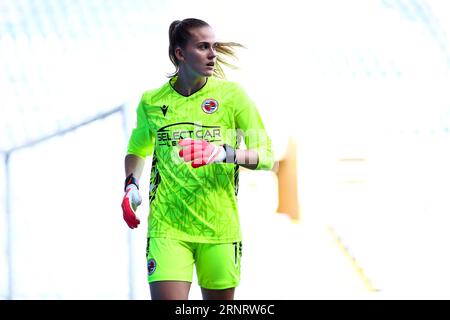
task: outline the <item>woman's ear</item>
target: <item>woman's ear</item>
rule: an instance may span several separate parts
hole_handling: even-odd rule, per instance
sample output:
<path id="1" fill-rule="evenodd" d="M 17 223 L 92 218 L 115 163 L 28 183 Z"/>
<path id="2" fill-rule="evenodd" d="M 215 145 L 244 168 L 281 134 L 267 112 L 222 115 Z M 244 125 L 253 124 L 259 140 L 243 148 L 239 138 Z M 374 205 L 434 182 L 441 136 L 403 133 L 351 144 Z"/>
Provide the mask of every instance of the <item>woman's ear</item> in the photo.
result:
<path id="1" fill-rule="evenodd" d="M 176 57 L 178 61 L 184 61 L 184 55 L 183 51 L 180 47 L 176 47 L 174 53 L 175 53 L 175 57 Z"/>

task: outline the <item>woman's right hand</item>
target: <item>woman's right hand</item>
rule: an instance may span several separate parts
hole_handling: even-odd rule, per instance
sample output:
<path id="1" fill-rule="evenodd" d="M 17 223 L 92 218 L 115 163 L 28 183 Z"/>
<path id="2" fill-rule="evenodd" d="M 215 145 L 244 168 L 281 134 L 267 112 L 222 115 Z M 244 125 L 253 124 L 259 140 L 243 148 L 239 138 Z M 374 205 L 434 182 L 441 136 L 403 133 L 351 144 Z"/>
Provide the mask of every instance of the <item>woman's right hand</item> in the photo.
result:
<path id="1" fill-rule="evenodd" d="M 136 227 L 140 224 L 140 220 L 137 218 L 136 213 L 137 207 L 142 203 L 142 199 L 139 193 L 137 186 L 133 184 L 129 184 L 126 188 L 124 197 L 122 203 L 123 217 L 130 229 L 138 228 Z"/>

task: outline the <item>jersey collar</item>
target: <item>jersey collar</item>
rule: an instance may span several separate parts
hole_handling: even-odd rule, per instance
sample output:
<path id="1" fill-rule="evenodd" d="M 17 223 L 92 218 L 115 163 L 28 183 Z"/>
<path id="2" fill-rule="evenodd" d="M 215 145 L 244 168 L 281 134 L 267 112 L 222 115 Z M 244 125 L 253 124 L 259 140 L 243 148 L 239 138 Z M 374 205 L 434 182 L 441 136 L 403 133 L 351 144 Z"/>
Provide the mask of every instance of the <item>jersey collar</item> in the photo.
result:
<path id="1" fill-rule="evenodd" d="M 176 81 L 177 80 L 177 76 L 175 76 L 171 78 L 170 79 L 168 83 L 169 83 L 169 85 L 173 91 L 179 95 L 183 96 L 184 97 L 190 97 L 194 95 L 204 88 L 207 84 L 209 80 L 209 77 L 206 78 L 206 81 L 203 86 L 198 89 L 198 90 L 194 92 L 189 95 L 184 95 L 176 90 L 173 85 Z"/>

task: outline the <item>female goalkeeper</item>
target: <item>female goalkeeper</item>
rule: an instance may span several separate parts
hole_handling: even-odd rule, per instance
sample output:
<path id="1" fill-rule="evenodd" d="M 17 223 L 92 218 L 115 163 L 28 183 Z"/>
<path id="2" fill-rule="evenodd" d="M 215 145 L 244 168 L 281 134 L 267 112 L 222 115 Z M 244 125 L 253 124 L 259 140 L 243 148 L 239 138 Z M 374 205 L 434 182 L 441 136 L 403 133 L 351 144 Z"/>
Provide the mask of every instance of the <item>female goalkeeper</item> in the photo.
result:
<path id="1" fill-rule="evenodd" d="M 204 299 L 233 299 L 235 287 L 239 284 L 242 247 L 237 202 L 239 165 L 250 169 L 272 170 L 273 162 L 271 143 L 255 105 L 237 83 L 224 80 L 222 64 L 228 65 L 225 56 L 234 57 L 234 48 L 241 44 L 217 42 L 213 30 L 206 22 L 195 18 L 172 22 L 169 29 L 169 56 L 176 69 L 168 82 L 158 89 L 144 92 L 137 109 L 137 124 L 131 135 L 125 160 L 125 195 L 122 202 L 123 216 L 130 229 L 136 228 L 140 222 L 135 213 L 141 199 L 139 192 L 139 181 L 146 157 L 152 155 L 152 167 L 150 180 L 147 255 L 148 280 L 152 299 L 188 299 L 195 264 L 198 280 Z M 244 138 L 246 149 L 239 149 L 240 136 Z"/>

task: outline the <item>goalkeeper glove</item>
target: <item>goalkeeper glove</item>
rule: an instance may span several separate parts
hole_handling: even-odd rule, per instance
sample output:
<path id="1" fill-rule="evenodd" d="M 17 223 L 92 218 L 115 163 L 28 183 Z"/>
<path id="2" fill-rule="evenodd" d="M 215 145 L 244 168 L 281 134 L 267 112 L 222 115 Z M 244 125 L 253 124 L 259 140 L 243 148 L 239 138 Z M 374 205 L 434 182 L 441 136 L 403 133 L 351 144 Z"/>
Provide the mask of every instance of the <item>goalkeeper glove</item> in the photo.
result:
<path id="1" fill-rule="evenodd" d="M 179 153 L 179 156 L 186 162 L 192 161 L 192 167 L 196 168 L 212 163 L 228 162 L 235 163 L 235 150 L 230 147 L 226 145 L 222 146 L 218 146 L 211 143 L 205 140 L 195 140 L 188 138 L 179 141 L 179 144 L 182 148 Z"/>
<path id="2" fill-rule="evenodd" d="M 122 203 L 123 217 L 130 229 L 138 228 L 136 227 L 140 224 L 140 220 L 136 217 L 136 213 L 137 207 L 141 204 L 142 200 L 138 190 L 138 184 L 135 178 L 130 174 L 125 181 L 125 194 Z"/>

